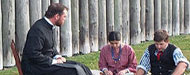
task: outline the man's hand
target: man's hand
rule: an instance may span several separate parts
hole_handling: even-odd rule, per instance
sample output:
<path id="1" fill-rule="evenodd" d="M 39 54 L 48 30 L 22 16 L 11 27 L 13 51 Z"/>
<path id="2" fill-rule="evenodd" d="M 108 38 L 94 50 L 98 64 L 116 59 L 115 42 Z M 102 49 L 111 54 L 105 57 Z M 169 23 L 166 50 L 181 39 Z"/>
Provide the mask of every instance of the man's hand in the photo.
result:
<path id="1" fill-rule="evenodd" d="M 55 60 L 57 60 L 57 63 L 62 63 L 66 62 L 66 59 L 63 57 L 59 57 Z"/>

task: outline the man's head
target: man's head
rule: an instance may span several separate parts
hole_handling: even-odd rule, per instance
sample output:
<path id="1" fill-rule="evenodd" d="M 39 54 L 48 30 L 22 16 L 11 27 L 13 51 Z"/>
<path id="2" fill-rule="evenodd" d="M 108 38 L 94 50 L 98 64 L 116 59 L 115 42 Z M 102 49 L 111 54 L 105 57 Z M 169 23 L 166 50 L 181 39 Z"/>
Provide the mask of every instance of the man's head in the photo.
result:
<path id="1" fill-rule="evenodd" d="M 49 18 L 52 23 L 58 26 L 61 26 L 64 22 L 66 18 L 68 9 L 67 7 L 59 3 L 55 3 L 51 4 L 48 8 L 48 9 L 45 14 L 46 17 Z"/>
<path id="2" fill-rule="evenodd" d="M 167 31 L 165 30 L 157 30 L 154 34 L 154 40 L 156 47 L 158 50 L 162 50 L 166 48 L 169 42 L 169 36 Z"/>
<path id="3" fill-rule="evenodd" d="M 109 33 L 108 40 L 109 41 L 111 46 L 114 48 L 119 48 L 120 44 L 121 36 L 120 32 L 114 31 L 113 31 Z"/>

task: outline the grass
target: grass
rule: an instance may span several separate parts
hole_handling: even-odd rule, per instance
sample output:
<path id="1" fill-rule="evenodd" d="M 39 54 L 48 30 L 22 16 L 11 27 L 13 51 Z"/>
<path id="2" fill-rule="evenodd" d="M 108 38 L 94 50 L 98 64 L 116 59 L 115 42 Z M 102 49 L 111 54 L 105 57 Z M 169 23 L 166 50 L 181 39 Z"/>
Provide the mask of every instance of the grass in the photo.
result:
<path id="1" fill-rule="evenodd" d="M 82 63 L 86 65 L 91 69 L 98 69 L 98 63 L 99 55 L 100 51 L 96 52 L 95 52 L 84 55 L 80 55 L 67 58 L 69 60 L 77 61 L 78 62 Z M 172 43 L 179 47 L 179 49 L 180 47 L 183 53 L 189 61 L 190 59 L 190 35 L 182 35 L 178 36 L 170 37 L 170 43 Z M 144 52 L 144 51 L 147 47 L 149 45 L 155 43 L 152 41 L 147 41 L 149 42 L 145 42 L 137 45 L 132 45 L 132 46 L 135 51 L 138 62 L 139 61 L 141 57 Z M 12 67 L 14 68 L 10 68 L 6 70 L 0 71 L 0 75 L 18 75 L 18 73 L 16 67 Z M 186 73 L 190 73 L 190 72 L 186 72 Z"/>

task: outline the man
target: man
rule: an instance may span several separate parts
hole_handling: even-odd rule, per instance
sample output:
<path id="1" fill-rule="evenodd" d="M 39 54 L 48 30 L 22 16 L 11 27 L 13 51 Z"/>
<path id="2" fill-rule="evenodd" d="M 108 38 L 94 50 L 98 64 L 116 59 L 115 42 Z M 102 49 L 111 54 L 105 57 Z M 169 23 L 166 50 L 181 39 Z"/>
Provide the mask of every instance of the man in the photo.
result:
<path id="1" fill-rule="evenodd" d="M 63 25 L 67 15 L 68 8 L 58 3 L 54 3 L 49 6 L 48 9 L 45 14 L 45 17 L 35 22 L 33 26 L 30 29 L 28 33 L 23 53 L 21 64 L 24 75 L 91 75 L 91 71 L 85 65 L 72 61 L 66 61 L 66 59 L 60 55 L 58 53 L 55 47 L 55 39 L 53 35 L 53 28 L 54 30 L 56 24 L 56 26 L 60 26 Z"/>
<path id="2" fill-rule="evenodd" d="M 183 54 L 180 49 L 181 48 L 176 47 L 176 46 L 169 43 L 169 37 L 168 33 L 164 30 L 157 30 L 154 34 L 154 41 L 155 43 L 151 45 L 145 50 L 144 54 L 141 59 L 140 62 L 140 63 L 137 67 L 137 75 L 142 75 L 147 74 L 147 73 L 150 69 L 151 74 L 154 75 L 182 75 L 186 69 L 189 65 L 189 63 L 188 61 Z"/>

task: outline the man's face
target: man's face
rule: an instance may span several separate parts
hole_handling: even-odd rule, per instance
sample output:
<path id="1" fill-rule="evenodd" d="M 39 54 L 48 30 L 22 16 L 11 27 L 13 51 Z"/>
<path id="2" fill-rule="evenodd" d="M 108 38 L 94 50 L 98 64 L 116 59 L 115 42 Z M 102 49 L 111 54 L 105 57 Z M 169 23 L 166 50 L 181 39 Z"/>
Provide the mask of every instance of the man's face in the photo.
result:
<path id="1" fill-rule="evenodd" d="M 120 41 L 110 41 L 110 45 L 115 49 L 118 49 L 120 45 Z"/>
<path id="2" fill-rule="evenodd" d="M 164 41 L 158 42 L 155 41 L 155 45 L 158 50 L 160 51 L 164 49 L 166 49 L 166 48 L 168 44 L 168 40 L 167 42 L 163 40 Z"/>
<path id="3" fill-rule="evenodd" d="M 66 9 L 62 12 L 65 12 L 61 15 L 58 15 L 59 17 L 55 24 L 55 25 L 59 26 L 63 25 L 64 22 L 67 16 L 67 10 Z"/>

